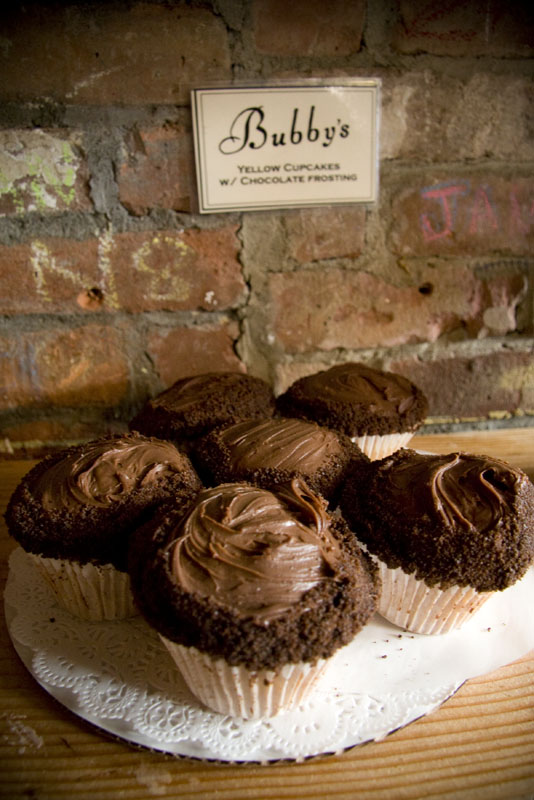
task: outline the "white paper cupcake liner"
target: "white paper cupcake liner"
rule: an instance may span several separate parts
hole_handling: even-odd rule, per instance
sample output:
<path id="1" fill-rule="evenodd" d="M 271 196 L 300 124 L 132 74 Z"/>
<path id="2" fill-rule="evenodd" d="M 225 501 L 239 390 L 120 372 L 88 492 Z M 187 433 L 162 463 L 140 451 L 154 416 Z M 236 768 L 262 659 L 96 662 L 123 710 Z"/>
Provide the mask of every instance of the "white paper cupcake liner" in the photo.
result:
<path id="1" fill-rule="evenodd" d="M 413 436 L 415 432 L 406 432 L 402 433 L 397 433 L 381 435 L 373 435 L 367 434 L 356 437 L 352 437 L 352 441 L 356 443 L 364 453 L 372 460 L 378 460 L 386 457 L 406 446 Z"/>
<path id="2" fill-rule="evenodd" d="M 483 604 L 494 593 L 490 592 L 479 592 L 471 587 L 451 587 L 445 590 L 427 586 L 424 581 L 404 572 L 401 568 L 389 569 L 384 562 L 377 560 L 382 584 L 382 588 L 377 610 L 385 619 L 402 628 L 416 633 L 427 634 L 442 634 L 461 627 Z"/>
<path id="3" fill-rule="evenodd" d="M 285 711 L 294 710 L 307 698 L 326 668 L 327 660 L 321 659 L 313 664 L 307 663 L 286 664 L 276 671 L 267 669 L 252 671 L 243 666 L 230 666 L 222 659 L 215 659 L 193 647 L 186 647 L 161 637 L 192 693 L 207 707 L 219 713 L 245 719 L 258 719 L 270 717 Z"/>
<path id="4" fill-rule="evenodd" d="M 110 564 L 103 565 L 81 564 L 62 559 L 49 558 L 27 553 L 53 592 L 59 604 L 72 613 L 86 620 L 95 621 L 121 619 L 137 614 L 130 588 L 130 580 L 128 574 L 120 571 Z"/>

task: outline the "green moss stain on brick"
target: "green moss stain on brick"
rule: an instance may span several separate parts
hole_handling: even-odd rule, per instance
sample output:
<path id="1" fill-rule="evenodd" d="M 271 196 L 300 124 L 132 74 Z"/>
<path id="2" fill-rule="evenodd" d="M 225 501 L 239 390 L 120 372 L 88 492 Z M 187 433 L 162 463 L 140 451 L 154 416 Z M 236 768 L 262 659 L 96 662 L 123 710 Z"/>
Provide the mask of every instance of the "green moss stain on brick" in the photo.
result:
<path id="1" fill-rule="evenodd" d="M 79 161 L 71 144 L 44 132 L 11 131 L 7 133 L 0 149 L 0 214 L 19 214 L 30 211 L 45 212 L 63 210 L 67 210 L 74 204 L 76 197 L 75 187 Z"/>

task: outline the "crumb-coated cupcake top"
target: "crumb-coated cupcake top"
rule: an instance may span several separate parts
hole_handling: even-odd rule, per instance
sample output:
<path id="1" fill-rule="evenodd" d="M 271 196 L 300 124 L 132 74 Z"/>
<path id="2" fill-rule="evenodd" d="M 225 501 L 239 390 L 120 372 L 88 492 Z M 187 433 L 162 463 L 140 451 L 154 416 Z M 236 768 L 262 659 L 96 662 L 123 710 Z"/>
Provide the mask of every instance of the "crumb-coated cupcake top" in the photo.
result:
<path id="1" fill-rule="evenodd" d="M 364 457 L 359 448 L 344 435 L 316 424 L 295 418 L 270 418 L 266 419 L 249 420 L 215 429 L 197 443 L 193 456 L 201 473 L 205 469 L 215 483 L 243 480 L 263 485 L 285 482 L 297 474 L 304 476 L 311 488 L 329 497 L 338 485 L 351 458 Z"/>
<path id="2" fill-rule="evenodd" d="M 490 457 L 457 452 L 445 455 L 425 454 L 405 449 L 360 470 L 356 464 L 346 480 L 341 493 L 340 505 L 349 523 L 361 541 L 392 569 L 398 567 L 433 586 L 469 585 L 480 591 L 503 590 L 521 577 L 534 559 L 534 487 L 527 475 L 506 463 Z"/>
<path id="3" fill-rule="evenodd" d="M 342 431 L 352 437 L 368 434 L 373 435 L 383 435 L 388 433 L 414 431 L 420 426 L 427 413 L 427 402 L 423 392 L 405 377 L 391 372 L 381 371 L 359 363 L 348 362 L 297 380 L 276 400 L 279 411 L 287 416 L 299 416 Z"/>
<path id="4" fill-rule="evenodd" d="M 13 494 L 5 514 L 10 534 L 28 551 L 48 557 L 69 558 L 81 562 L 110 563 L 125 570 L 126 554 L 126 540 L 132 527 L 146 509 L 167 500 L 188 500 L 203 487 L 189 459 L 170 442 L 133 434 L 106 437 L 60 451 L 45 458 L 25 476 Z"/>
<path id="5" fill-rule="evenodd" d="M 302 480 L 296 479 L 271 491 L 243 483 L 225 484 L 202 491 L 187 514 L 168 515 L 136 532 L 130 551 L 130 574 L 135 600 L 150 624 L 171 640 L 223 658 L 230 664 L 245 664 L 249 669 L 272 668 L 287 662 L 311 661 L 330 656 L 338 647 L 349 642 L 375 610 L 377 593 L 376 570 L 358 546 L 343 520 L 327 513 L 325 501 L 311 492 Z"/>
<path id="6" fill-rule="evenodd" d="M 183 536 L 174 544 L 170 563 L 172 578 L 187 592 L 212 599 L 220 605 L 234 609 L 242 615 L 266 622 L 284 613 L 300 600 L 305 592 L 333 577 L 340 555 L 339 545 L 328 529 L 326 512 L 322 505 L 298 494 L 292 496 L 287 489 L 280 488 L 279 496 L 240 483 L 225 488 L 217 487 L 204 492 L 183 525 Z M 301 512 L 309 513 L 310 520 L 300 521 L 283 502 L 284 495 L 292 505 L 301 504 Z"/>
<path id="7" fill-rule="evenodd" d="M 130 428 L 145 434 L 180 440 L 194 438 L 202 435 L 218 425 L 225 424 L 256 417 L 267 417 L 273 414 L 275 405 L 274 396 L 269 385 L 261 379 L 247 374 L 235 372 L 213 372 L 179 379 L 169 388 L 147 402 L 130 424 Z"/>

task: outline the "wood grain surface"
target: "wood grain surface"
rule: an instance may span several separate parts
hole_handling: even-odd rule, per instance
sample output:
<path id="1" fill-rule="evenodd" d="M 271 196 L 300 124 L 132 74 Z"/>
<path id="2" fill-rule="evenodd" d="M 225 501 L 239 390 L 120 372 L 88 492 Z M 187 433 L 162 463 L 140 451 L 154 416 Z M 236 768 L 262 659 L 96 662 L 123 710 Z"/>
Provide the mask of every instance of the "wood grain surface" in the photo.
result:
<path id="1" fill-rule="evenodd" d="M 441 800 L 514 800 L 534 798 L 534 653 L 479 679 L 469 681 L 437 711 L 393 733 L 384 740 L 355 748 L 340 756 L 316 758 L 305 763 L 272 765 L 266 767 L 217 765 L 189 761 L 130 747 L 127 743 L 112 740 L 67 711 L 40 688 L 20 662 L 9 640 L 2 614 L 0 660 L 0 796 L 16 800 L 20 798 L 82 800 L 93 798 L 115 800 L 161 798 L 209 800 L 292 800 L 296 798 L 378 800 L 437 798 Z M 413 444 L 419 449 L 443 453 L 458 449 L 498 456 L 534 475 L 534 429 L 417 436 Z M 0 503 L 3 511 L 13 488 L 32 462 L 0 461 Z M 7 574 L 7 557 L 15 545 L 7 534 L 2 518 L 0 533 L 0 579 L 2 594 Z M 525 609 L 534 622 L 534 609 Z"/>

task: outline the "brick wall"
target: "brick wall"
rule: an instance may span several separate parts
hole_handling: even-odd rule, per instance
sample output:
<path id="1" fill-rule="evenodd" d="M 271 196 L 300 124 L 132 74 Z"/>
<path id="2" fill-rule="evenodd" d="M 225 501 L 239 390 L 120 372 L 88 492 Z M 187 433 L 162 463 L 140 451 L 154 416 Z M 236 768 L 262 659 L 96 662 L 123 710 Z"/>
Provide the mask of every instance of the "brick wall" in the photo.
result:
<path id="1" fill-rule="evenodd" d="M 33 452 L 121 429 L 143 401 L 183 375 L 224 368 L 248 371 L 271 380 L 278 392 L 297 377 L 341 360 L 355 359 L 408 374 L 429 394 L 432 427 L 534 424 L 534 122 L 533 118 L 534 20 L 531 3 L 405 0 L 234 0 L 59 3 L 27 1 L 0 11 L 0 353 L 0 451 Z M 379 202 L 374 205 L 208 215 L 197 215 L 189 101 L 190 87 L 208 82 L 296 77 L 378 77 L 382 83 Z"/>

